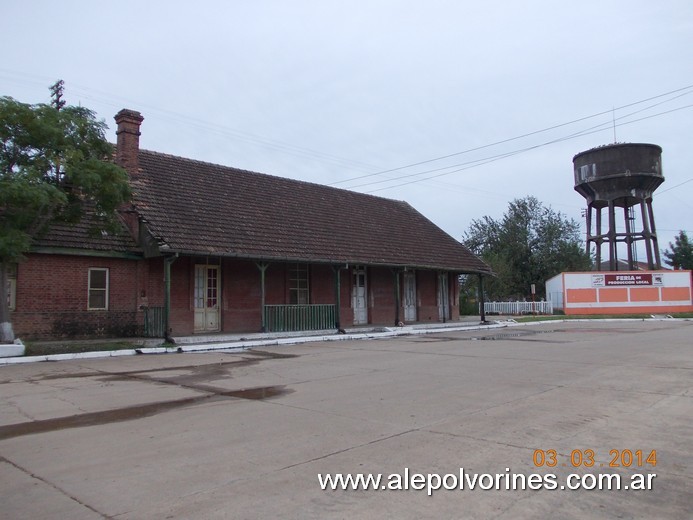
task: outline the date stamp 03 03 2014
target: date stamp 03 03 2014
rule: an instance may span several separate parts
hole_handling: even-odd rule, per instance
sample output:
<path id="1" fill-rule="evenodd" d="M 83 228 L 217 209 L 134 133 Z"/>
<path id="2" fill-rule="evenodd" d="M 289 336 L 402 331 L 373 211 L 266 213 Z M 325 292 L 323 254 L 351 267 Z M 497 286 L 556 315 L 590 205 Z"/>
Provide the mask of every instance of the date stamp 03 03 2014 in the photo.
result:
<path id="1" fill-rule="evenodd" d="M 654 468 L 657 464 L 657 455 L 656 450 L 647 450 L 613 449 L 609 450 L 609 462 L 597 462 L 597 455 L 593 449 L 573 449 L 568 456 L 561 456 L 555 449 L 536 449 L 533 453 L 533 463 L 535 467 L 547 467 L 551 468 L 558 467 L 587 468 L 600 467 L 617 468 L 621 467 Z"/>

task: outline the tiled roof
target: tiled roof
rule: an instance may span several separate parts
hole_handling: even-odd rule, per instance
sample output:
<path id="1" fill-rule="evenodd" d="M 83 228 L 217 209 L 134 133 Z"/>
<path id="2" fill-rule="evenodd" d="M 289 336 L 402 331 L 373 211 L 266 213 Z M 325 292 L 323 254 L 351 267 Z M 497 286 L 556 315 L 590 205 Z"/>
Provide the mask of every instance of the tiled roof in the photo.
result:
<path id="1" fill-rule="evenodd" d="M 80 222 L 75 225 L 59 223 L 53 224 L 45 234 L 34 242 L 34 248 L 61 248 L 105 252 L 128 253 L 135 253 L 140 250 L 124 225 L 116 235 L 108 234 L 94 234 L 90 232 L 93 222 L 93 214 L 87 212 Z"/>
<path id="2" fill-rule="evenodd" d="M 148 151 L 139 150 L 140 173 L 133 182 L 134 204 L 153 236 L 159 240 L 163 251 L 239 257 L 253 259 L 422 267 L 467 272 L 489 273 L 491 269 L 465 247 L 426 218 L 407 203 L 330 187 L 242 170 Z"/>

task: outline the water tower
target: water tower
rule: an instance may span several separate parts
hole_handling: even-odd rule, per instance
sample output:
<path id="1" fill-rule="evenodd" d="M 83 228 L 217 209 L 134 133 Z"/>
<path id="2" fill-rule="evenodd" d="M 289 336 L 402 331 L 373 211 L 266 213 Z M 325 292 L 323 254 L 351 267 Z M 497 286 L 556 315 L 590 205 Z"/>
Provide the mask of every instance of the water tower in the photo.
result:
<path id="1" fill-rule="evenodd" d="M 626 244 L 628 270 L 637 270 L 637 242 L 644 241 L 649 270 L 661 269 L 661 265 L 652 206 L 652 194 L 664 180 L 661 163 L 661 147 L 651 144 L 627 144 L 606 145 L 579 153 L 573 157 L 575 184 L 574 189 L 586 199 L 588 205 L 586 215 L 587 241 L 587 253 L 591 248 L 591 243 L 596 245 L 596 261 L 599 270 L 602 260 L 602 244 L 608 244 L 609 271 L 618 271 L 618 243 Z M 617 231 L 616 208 L 621 208 L 623 215 L 625 232 Z M 643 229 L 635 230 L 636 211 L 639 204 Z M 607 208 L 607 226 L 603 229 L 602 211 Z"/>

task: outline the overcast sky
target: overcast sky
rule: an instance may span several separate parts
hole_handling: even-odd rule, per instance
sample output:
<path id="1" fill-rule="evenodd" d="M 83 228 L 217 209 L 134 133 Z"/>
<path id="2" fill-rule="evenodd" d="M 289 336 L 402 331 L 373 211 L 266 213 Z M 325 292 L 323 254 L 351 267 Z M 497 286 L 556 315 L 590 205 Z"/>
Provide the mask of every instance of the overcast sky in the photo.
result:
<path id="1" fill-rule="evenodd" d="M 406 201 L 460 241 L 471 221 L 485 215 L 500 218 L 511 200 L 529 195 L 580 221 L 585 202 L 573 188 L 572 157 L 580 151 L 615 142 L 651 142 L 662 146 L 665 182 L 655 194 L 653 206 L 662 250 L 681 228 L 693 233 L 693 4 L 690 0 L 473 1 L 325 1 L 282 0 L 63 2 L 28 0 L 1 0 L 0 93 L 28 103 L 49 102 L 48 85 L 63 78 L 67 102 L 92 108 L 110 127 L 108 138 L 115 142 L 113 115 L 123 107 L 143 113 L 142 148 L 266 173 L 341 187 Z"/>

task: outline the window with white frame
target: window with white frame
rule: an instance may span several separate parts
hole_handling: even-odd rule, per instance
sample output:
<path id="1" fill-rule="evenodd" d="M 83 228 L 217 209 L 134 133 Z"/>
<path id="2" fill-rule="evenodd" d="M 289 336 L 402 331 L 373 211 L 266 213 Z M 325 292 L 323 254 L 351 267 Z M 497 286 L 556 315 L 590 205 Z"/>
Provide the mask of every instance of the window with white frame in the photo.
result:
<path id="1" fill-rule="evenodd" d="M 15 310 L 16 306 L 16 290 L 17 268 L 17 264 L 10 264 L 7 272 L 8 284 L 7 291 L 8 289 L 7 298 L 9 310 Z"/>
<path id="2" fill-rule="evenodd" d="M 108 310 L 109 292 L 109 270 L 106 268 L 89 268 L 88 301 L 88 310 Z"/>
<path id="3" fill-rule="evenodd" d="M 292 264 L 289 269 L 289 290 L 290 304 L 309 304 L 309 274 L 308 265 L 304 264 Z"/>

